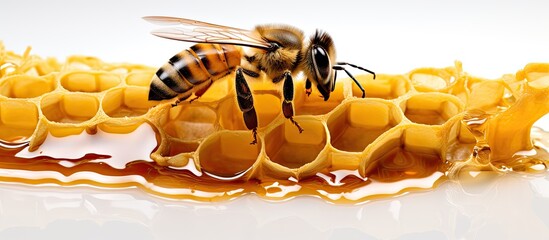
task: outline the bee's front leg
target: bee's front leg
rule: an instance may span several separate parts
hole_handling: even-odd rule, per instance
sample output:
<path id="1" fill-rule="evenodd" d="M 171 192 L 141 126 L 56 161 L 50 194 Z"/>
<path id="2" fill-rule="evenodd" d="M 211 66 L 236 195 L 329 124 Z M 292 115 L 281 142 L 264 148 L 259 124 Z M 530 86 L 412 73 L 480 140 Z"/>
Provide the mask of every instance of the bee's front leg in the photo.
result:
<path id="1" fill-rule="evenodd" d="M 282 109 L 284 116 L 292 122 L 298 129 L 301 134 L 303 132 L 303 128 L 293 119 L 294 113 L 293 103 L 294 93 L 294 88 L 293 79 L 291 75 L 290 71 L 286 71 L 283 75 L 284 82 L 283 85 L 283 95 L 284 99 L 282 103 Z"/>
<path id="2" fill-rule="evenodd" d="M 307 79 L 305 84 L 305 88 L 307 97 L 309 97 L 312 92 L 312 84 L 310 80 L 308 79 Z"/>
<path id="3" fill-rule="evenodd" d="M 250 130 L 252 130 L 253 140 L 250 144 L 257 144 L 257 126 L 258 128 L 257 115 L 254 106 L 252 93 L 243 74 L 242 68 L 238 68 L 236 71 L 235 85 L 237 100 L 240 109 L 243 113 L 243 117 L 246 127 Z"/>

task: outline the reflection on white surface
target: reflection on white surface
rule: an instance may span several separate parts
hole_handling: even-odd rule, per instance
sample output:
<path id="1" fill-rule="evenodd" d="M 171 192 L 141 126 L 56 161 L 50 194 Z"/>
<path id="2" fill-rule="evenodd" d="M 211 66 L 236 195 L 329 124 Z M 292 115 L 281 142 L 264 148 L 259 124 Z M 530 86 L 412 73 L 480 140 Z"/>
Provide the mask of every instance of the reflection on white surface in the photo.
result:
<path id="1" fill-rule="evenodd" d="M 464 185 L 453 182 L 446 182 L 433 191 L 411 194 L 399 197 L 369 202 L 355 206 L 329 204 L 322 200 L 308 197 L 301 197 L 285 202 L 274 203 L 262 200 L 255 196 L 246 196 L 230 202 L 214 203 L 197 203 L 159 199 L 145 194 L 136 189 L 95 189 L 83 187 L 66 188 L 43 186 L 27 186 L 7 184 L 0 185 L 0 239 L 100 239 L 111 238 L 115 235 L 129 239 L 178 239 L 189 236 L 211 239 L 238 239 L 242 238 L 269 239 L 301 238 L 316 239 L 541 239 L 549 235 L 549 176 L 520 176 L 516 174 L 508 174 L 477 183 Z"/>
<path id="2" fill-rule="evenodd" d="M 117 134 L 104 132 L 99 128 L 95 134 L 81 134 L 62 137 L 56 137 L 49 134 L 41 145 L 34 151 L 30 151 L 28 146 L 14 156 L 24 158 L 51 157 L 61 159 L 69 159 L 58 163 L 66 167 L 71 167 L 77 164 L 68 160 L 78 160 L 89 154 L 100 153 L 101 158 L 89 161 L 91 162 L 102 163 L 117 169 L 124 169 L 130 161 L 139 160 L 154 161 L 150 158 L 150 154 L 157 145 L 157 140 L 153 137 L 155 133 L 152 127 L 148 124 L 142 124 L 129 134 Z"/>

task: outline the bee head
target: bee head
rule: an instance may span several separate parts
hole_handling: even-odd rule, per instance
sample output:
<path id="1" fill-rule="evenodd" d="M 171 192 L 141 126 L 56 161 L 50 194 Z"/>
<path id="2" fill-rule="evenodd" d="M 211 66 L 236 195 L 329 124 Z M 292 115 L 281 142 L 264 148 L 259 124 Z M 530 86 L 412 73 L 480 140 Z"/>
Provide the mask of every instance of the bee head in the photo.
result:
<path id="1" fill-rule="evenodd" d="M 335 62 L 336 56 L 335 49 L 332 38 L 327 33 L 317 30 L 311 38 L 305 53 L 304 72 L 308 79 L 312 82 L 316 84 L 318 90 L 322 95 L 325 101 L 329 99 L 330 93 L 334 90 L 335 82 L 335 73 L 332 67 Z"/>

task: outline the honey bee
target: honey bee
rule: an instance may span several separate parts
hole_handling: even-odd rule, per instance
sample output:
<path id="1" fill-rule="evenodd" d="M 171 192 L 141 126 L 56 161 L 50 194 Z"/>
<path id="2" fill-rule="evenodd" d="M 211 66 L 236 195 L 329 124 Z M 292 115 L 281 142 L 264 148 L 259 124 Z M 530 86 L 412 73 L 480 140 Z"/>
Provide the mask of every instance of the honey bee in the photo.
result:
<path id="1" fill-rule="evenodd" d="M 292 26 L 286 25 L 258 25 L 253 30 L 249 30 L 214 24 L 189 19 L 160 16 L 148 16 L 143 19 L 158 25 L 173 25 L 169 27 L 155 30 L 151 34 L 164 38 L 175 40 L 199 43 L 187 49 L 182 51 L 174 56 L 157 71 L 151 82 L 148 96 L 149 100 L 162 100 L 178 98 L 173 106 L 187 99 L 194 93 L 197 98 L 204 94 L 214 81 L 230 73 L 235 70 L 235 86 L 237 101 L 247 128 L 252 131 L 253 137 L 251 144 L 257 143 L 257 116 L 254 106 L 252 93 L 244 75 L 253 78 L 259 77 L 262 71 L 274 83 L 284 81 L 282 88 L 282 111 L 285 117 L 293 123 L 301 133 L 303 130 L 293 118 L 294 114 L 293 100 L 294 94 L 293 76 L 302 71 L 307 78 L 306 83 L 306 95 L 311 95 L 313 83 L 324 99 L 328 100 L 335 87 L 337 75 L 337 71 L 342 70 L 355 82 L 362 92 L 362 97 L 366 97 L 364 88 L 344 66 L 350 66 L 373 74 L 375 80 L 375 73 L 367 69 L 345 62 L 336 62 L 336 53 L 332 37 L 325 32 L 318 30 L 307 42 L 302 31 Z M 247 47 L 245 52 L 240 46 Z"/>

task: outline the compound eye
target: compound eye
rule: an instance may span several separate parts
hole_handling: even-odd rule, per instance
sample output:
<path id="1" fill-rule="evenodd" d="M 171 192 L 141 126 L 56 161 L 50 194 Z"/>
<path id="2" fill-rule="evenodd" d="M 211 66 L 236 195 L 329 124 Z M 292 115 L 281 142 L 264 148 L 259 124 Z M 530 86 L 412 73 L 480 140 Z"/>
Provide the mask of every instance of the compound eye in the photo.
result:
<path id="1" fill-rule="evenodd" d="M 326 84 L 329 80 L 329 76 L 331 68 L 331 65 L 329 57 L 326 51 L 322 47 L 318 46 L 313 46 L 311 54 L 312 54 L 313 62 L 318 80 L 321 80 L 323 84 Z"/>

